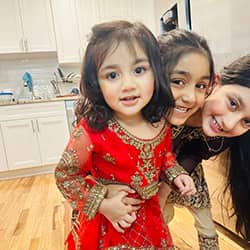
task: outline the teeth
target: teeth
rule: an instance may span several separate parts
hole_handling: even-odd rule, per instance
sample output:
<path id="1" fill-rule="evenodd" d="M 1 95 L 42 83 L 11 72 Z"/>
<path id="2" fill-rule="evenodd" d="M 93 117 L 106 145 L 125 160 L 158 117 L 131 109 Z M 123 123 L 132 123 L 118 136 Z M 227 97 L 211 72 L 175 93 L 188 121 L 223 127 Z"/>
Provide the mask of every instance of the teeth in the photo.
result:
<path id="1" fill-rule="evenodd" d="M 216 126 L 220 131 L 224 131 L 223 130 L 218 123 L 214 117 L 213 117 L 212 121 L 215 126 L 216 124 Z"/>
<path id="2" fill-rule="evenodd" d="M 187 112 L 188 110 L 188 108 L 180 107 L 181 106 L 176 106 L 175 109 L 180 112 Z"/>

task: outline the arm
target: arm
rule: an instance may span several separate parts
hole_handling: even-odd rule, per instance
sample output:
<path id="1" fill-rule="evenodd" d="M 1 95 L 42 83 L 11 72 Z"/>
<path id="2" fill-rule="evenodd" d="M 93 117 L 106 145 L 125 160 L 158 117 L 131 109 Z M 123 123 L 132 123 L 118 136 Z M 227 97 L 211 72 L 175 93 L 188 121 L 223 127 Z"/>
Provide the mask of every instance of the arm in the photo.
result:
<path id="1" fill-rule="evenodd" d="M 56 182 L 57 186 L 63 195 L 71 204 L 73 208 L 81 211 L 86 214 L 88 219 L 93 218 L 98 210 L 101 202 L 104 198 L 108 189 L 104 185 L 97 183 L 93 177 L 88 175 L 90 171 L 92 158 L 93 146 L 91 141 L 87 133 L 83 127 L 80 123 L 74 130 L 71 135 L 70 139 L 55 170 L 55 174 Z"/>

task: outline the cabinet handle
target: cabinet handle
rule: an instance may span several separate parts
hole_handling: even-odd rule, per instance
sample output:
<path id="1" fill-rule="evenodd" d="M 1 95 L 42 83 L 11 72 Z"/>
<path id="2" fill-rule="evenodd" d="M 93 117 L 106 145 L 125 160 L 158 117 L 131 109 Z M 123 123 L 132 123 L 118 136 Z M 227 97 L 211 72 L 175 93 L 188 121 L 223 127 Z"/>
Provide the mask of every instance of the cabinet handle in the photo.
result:
<path id="1" fill-rule="evenodd" d="M 23 38 L 21 38 L 20 41 L 20 46 L 23 52 L 24 50 L 25 52 L 25 43 Z"/>
<path id="2" fill-rule="evenodd" d="M 27 39 L 24 39 L 24 51 L 27 52 L 28 52 L 28 43 Z"/>
<path id="3" fill-rule="evenodd" d="M 40 131 L 39 124 L 38 120 L 36 120 L 37 130 L 39 133 Z"/>
<path id="4" fill-rule="evenodd" d="M 35 133 L 34 122 L 32 119 L 31 121 L 33 133 Z"/>

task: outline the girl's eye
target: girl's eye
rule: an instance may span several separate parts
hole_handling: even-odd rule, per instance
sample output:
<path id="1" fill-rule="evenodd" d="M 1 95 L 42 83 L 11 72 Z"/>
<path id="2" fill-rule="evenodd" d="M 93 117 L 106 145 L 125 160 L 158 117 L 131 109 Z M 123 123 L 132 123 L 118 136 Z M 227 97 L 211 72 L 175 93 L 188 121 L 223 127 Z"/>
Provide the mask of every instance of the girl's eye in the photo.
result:
<path id="1" fill-rule="evenodd" d="M 145 72 L 145 68 L 143 67 L 136 67 L 134 71 L 136 75 L 137 74 L 141 74 Z"/>
<path id="2" fill-rule="evenodd" d="M 119 74 L 115 72 L 111 72 L 107 74 L 107 79 L 112 80 L 116 79 L 119 75 L 117 75 Z"/>
<path id="3" fill-rule="evenodd" d="M 196 83 L 196 88 L 201 89 L 205 89 L 203 90 L 207 89 L 208 85 L 204 83 L 198 83 L 197 85 Z"/>
<path id="4" fill-rule="evenodd" d="M 170 80 L 172 84 L 179 85 L 185 85 L 185 82 L 183 80 L 179 79 L 172 79 Z"/>
<path id="5" fill-rule="evenodd" d="M 232 99 L 229 100 L 230 104 L 230 108 L 234 110 L 236 110 L 238 108 L 238 104 L 236 100 Z"/>
<path id="6" fill-rule="evenodd" d="M 250 119 L 245 119 L 243 120 L 245 125 L 250 128 Z"/>

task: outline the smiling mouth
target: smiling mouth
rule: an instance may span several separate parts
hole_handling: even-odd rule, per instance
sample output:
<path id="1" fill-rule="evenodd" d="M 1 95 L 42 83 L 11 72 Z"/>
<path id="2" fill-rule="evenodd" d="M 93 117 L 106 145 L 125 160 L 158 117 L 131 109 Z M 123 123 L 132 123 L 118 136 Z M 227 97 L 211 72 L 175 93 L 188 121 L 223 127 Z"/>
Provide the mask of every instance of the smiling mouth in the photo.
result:
<path id="1" fill-rule="evenodd" d="M 179 112 L 183 113 L 187 113 L 190 109 L 191 108 L 187 108 L 179 106 L 175 106 L 175 108 L 174 109 Z"/>
<path id="2" fill-rule="evenodd" d="M 223 132 L 224 131 L 221 127 L 213 115 L 212 117 L 212 128 L 216 131 Z"/>

